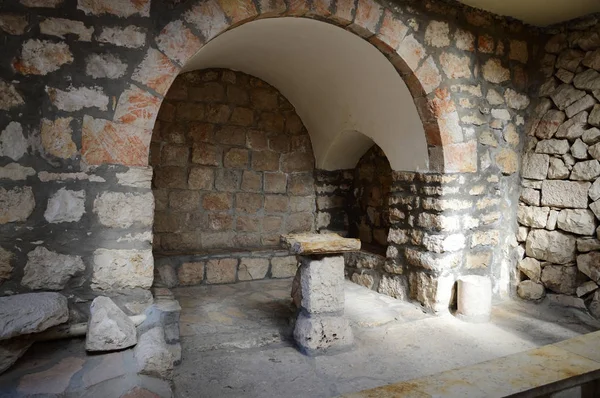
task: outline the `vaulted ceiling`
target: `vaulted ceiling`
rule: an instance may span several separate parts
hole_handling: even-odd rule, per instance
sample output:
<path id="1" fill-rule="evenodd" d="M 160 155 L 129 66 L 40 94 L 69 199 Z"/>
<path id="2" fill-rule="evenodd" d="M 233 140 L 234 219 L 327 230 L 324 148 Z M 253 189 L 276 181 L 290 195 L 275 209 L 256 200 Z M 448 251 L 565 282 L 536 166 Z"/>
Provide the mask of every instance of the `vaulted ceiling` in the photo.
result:
<path id="1" fill-rule="evenodd" d="M 537 26 L 545 26 L 573 19 L 593 13 L 600 12 L 600 0 L 457 0 L 464 4 L 500 15 L 513 17 L 526 23 Z"/>

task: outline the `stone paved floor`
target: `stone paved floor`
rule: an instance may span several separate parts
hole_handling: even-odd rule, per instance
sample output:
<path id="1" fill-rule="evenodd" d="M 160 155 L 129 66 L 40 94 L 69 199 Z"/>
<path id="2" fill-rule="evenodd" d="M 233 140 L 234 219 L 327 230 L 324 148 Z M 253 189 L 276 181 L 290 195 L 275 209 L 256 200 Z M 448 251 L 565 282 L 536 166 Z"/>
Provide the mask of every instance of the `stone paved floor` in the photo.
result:
<path id="1" fill-rule="evenodd" d="M 534 348 L 600 329 L 600 324 L 578 310 L 552 306 L 545 303 L 506 302 L 495 306 L 491 322 L 486 324 L 467 324 L 451 316 L 433 317 L 425 314 L 416 306 L 388 298 L 349 282 L 346 286 L 346 313 L 353 326 L 356 343 L 352 350 L 334 355 L 309 358 L 296 351 L 291 342 L 289 295 L 292 280 L 267 280 L 223 286 L 205 286 L 174 289 L 181 306 L 182 364 L 175 369 L 174 388 L 177 397 L 329 397 L 431 374 Z"/>

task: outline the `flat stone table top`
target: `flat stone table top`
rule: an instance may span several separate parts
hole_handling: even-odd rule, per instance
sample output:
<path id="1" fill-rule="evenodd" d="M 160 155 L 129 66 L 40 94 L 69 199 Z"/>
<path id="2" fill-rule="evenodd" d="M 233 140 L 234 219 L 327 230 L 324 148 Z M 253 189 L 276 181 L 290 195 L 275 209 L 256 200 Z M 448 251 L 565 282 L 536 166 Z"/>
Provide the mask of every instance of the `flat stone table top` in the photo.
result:
<path id="1" fill-rule="evenodd" d="M 361 247 L 361 243 L 359 239 L 345 238 L 333 233 L 320 234 L 312 233 L 303 233 L 299 234 L 282 235 L 281 240 L 282 246 L 286 248 L 293 254 L 303 255 L 320 254 L 334 254 L 355 251 L 359 251 Z"/>

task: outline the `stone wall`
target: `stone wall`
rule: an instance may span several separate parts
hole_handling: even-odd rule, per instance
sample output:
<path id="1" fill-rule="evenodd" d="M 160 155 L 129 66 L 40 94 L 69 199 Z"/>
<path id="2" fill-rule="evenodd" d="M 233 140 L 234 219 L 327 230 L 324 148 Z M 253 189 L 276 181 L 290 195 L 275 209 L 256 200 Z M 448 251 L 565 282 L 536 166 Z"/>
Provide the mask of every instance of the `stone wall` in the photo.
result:
<path id="1" fill-rule="evenodd" d="M 545 54 L 541 61 L 540 73 L 545 79 L 539 88 L 539 101 L 534 110 L 523 159 L 520 203 L 518 211 L 519 230 L 518 237 L 524 258 L 518 263 L 522 281 L 518 285 L 518 296 L 536 301 L 547 295 L 555 301 L 582 308 L 588 307 L 595 316 L 600 316 L 600 291 L 597 284 L 600 280 L 600 231 L 597 227 L 600 215 L 600 25 L 596 17 L 563 26 L 560 32 L 551 37 L 545 46 Z"/>
<path id="2" fill-rule="evenodd" d="M 280 234 L 314 230 L 315 194 L 313 179 L 314 161 L 310 138 L 294 108 L 276 89 L 259 79 L 242 73 L 229 70 L 205 70 L 185 73 L 175 80 L 162 104 L 152 138 L 150 163 L 154 168 L 153 191 L 157 200 L 156 208 L 154 248 L 156 252 L 195 252 L 215 249 L 268 246 L 278 246 Z"/>
<path id="3" fill-rule="evenodd" d="M 317 232 L 332 232 L 337 233 L 343 236 L 347 236 L 349 227 L 348 208 L 352 202 L 351 198 L 354 174 L 354 170 L 339 170 L 335 171 L 315 170 L 315 180 L 316 202 L 317 214 L 316 218 Z"/>
<path id="4" fill-rule="evenodd" d="M 32 167 L 11 163 L 1 169 L 4 180 L 0 192 L 0 233 L 0 296 L 29 291 L 66 291 L 73 302 L 83 302 L 99 294 L 107 295 L 135 293 L 136 289 L 149 289 L 153 282 L 152 228 L 154 209 L 154 200 L 150 186 L 152 170 L 147 167 L 104 166 L 91 168 L 84 172 L 69 172 L 35 171 Z M 10 155 L 14 161 L 31 163 L 33 156 L 12 151 Z"/>
<path id="5" fill-rule="evenodd" d="M 387 246 L 387 239 L 389 227 L 389 214 L 388 203 L 390 190 L 392 182 L 392 172 L 389 162 L 381 149 L 375 145 L 363 155 L 356 166 L 351 201 L 347 211 L 350 217 L 349 228 L 349 237 L 359 238 L 363 244 L 363 248 L 368 247 L 375 251 L 385 250 Z"/>
<path id="6" fill-rule="evenodd" d="M 293 277 L 296 273 L 298 264 L 295 256 L 289 256 L 288 250 L 263 250 L 241 251 L 228 250 L 227 252 L 216 254 L 197 254 L 162 256 L 157 256 L 155 264 L 155 286 L 173 287 L 206 284 L 223 284 L 271 278 L 286 278 Z"/>

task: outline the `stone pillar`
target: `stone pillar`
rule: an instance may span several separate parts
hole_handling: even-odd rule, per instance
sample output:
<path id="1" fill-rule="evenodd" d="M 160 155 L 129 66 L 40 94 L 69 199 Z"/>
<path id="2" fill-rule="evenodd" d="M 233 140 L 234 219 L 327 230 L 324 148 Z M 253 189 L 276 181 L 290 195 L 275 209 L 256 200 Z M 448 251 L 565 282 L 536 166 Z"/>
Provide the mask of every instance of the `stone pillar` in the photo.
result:
<path id="1" fill-rule="evenodd" d="M 486 276 L 470 275 L 458 278 L 457 301 L 458 306 L 457 315 L 458 318 L 469 322 L 486 322 L 490 319 L 492 300 L 492 287 L 490 278 Z"/>
<path id="2" fill-rule="evenodd" d="M 356 239 L 346 239 L 334 234 L 299 234 L 281 237 L 283 242 L 291 252 L 298 256 L 300 263 L 300 267 L 293 285 L 292 296 L 298 309 L 294 332 L 294 338 L 300 350 L 307 355 L 317 355 L 350 347 L 353 342 L 353 334 L 348 322 L 344 316 L 344 261 L 343 252 L 360 250 L 360 241 Z"/>

